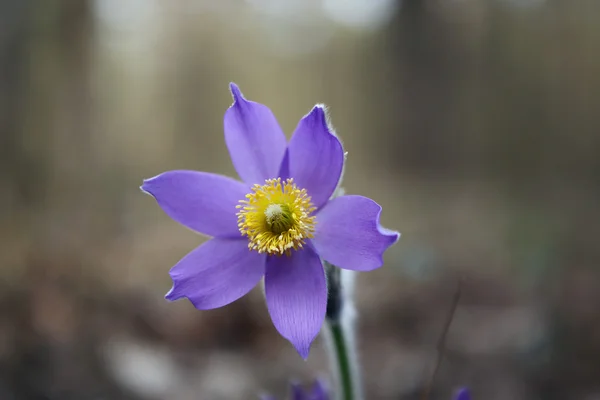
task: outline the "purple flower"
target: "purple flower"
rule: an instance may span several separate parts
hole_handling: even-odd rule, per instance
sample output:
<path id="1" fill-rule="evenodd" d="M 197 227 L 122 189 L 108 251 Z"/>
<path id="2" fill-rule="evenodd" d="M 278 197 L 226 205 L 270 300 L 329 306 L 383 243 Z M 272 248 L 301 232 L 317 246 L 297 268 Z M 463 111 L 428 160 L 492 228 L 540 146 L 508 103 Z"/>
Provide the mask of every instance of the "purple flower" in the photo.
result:
<path id="1" fill-rule="evenodd" d="M 211 173 L 182 170 L 166 172 L 145 181 L 141 189 L 155 197 L 159 205 L 170 217 L 193 230 L 214 237 L 181 259 L 170 271 L 174 287 L 165 295 L 169 301 L 187 297 L 197 309 L 212 309 L 224 306 L 245 295 L 264 277 L 266 302 L 273 322 L 280 334 L 291 342 L 303 358 L 307 358 L 311 344 L 319 331 L 325 316 L 327 297 L 327 286 L 321 258 L 338 267 L 359 271 L 368 271 L 381 267 L 383 252 L 399 239 L 399 233 L 384 229 L 379 223 L 381 207 L 369 198 L 353 195 L 331 198 L 341 178 L 345 156 L 341 143 L 330 127 L 324 107 L 318 104 L 300 121 L 289 143 L 268 107 L 245 99 L 237 86 L 232 83 L 230 87 L 235 103 L 225 112 L 224 123 L 225 139 L 232 161 L 242 181 Z"/>
<path id="2" fill-rule="evenodd" d="M 466 388 L 461 388 L 457 393 L 455 397 L 455 400 L 471 400 L 471 397 L 468 389 Z"/>
<path id="3" fill-rule="evenodd" d="M 314 384 L 311 391 L 304 391 L 300 385 L 296 384 L 291 384 L 291 400 L 329 400 L 330 398 L 324 385 L 321 381 L 317 380 Z M 261 400 L 276 400 L 273 396 L 263 396 Z"/>

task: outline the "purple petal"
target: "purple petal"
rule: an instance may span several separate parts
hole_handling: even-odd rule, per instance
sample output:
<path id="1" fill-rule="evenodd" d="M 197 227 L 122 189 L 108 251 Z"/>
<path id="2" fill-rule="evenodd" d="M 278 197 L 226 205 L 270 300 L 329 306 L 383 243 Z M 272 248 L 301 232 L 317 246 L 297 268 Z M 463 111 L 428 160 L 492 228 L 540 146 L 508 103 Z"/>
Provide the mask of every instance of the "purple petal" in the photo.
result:
<path id="1" fill-rule="evenodd" d="M 290 383 L 292 395 L 290 400 L 306 400 L 304 391 L 303 389 L 299 383 Z"/>
<path id="2" fill-rule="evenodd" d="M 319 208 L 331 197 L 339 182 L 342 173 L 344 161 L 344 151 L 340 142 L 328 125 L 325 110 L 322 105 L 316 105 L 299 123 L 289 143 L 286 159 L 289 163 L 289 173 L 299 187 L 306 189 L 311 198 L 314 205 Z M 287 167 L 284 162 L 280 171 L 285 171 Z"/>
<path id="3" fill-rule="evenodd" d="M 315 400 L 328 400 L 329 398 L 326 387 L 325 386 L 323 382 L 319 380 L 317 380 L 314 384 L 312 390 L 312 399 Z"/>
<path id="4" fill-rule="evenodd" d="M 360 271 L 368 271 L 380 267 L 383 263 L 383 252 L 399 239 L 399 233 L 385 229 L 379 223 L 381 207 L 372 200 L 361 196 L 353 195 L 338 197 L 330 201 L 318 212 L 315 236 L 312 242 L 318 253 L 321 257 L 330 263 L 341 268 Z"/>
<path id="5" fill-rule="evenodd" d="M 246 100 L 237 86 L 231 82 L 230 87 L 234 101 L 233 105 L 225 112 L 224 122 L 225 140 L 234 166 L 242 180 L 251 185 L 258 183 L 262 184 L 267 179 L 277 178 L 279 172 L 279 168 L 286 149 L 286 138 L 275 117 L 269 108 L 262 104 Z"/>
<path id="6" fill-rule="evenodd" d="M 166 172 L 155 177 L 145 180 L 141 189 L 155 197 L 160 207 L 173 219 L 191 229 L 210 236 L 225 237 L 239 237 L 240 233 L 237 225 L 236 206 L 245 196 L 249 192 L 249 188 L 244 184 L 231 178 L 219 175 L 194 171 L 180 170 Z"/>
<path id="7" fill-rule="evenodd" d="M 327 290 L 324 272 L 319 256 L 311 249 L 306 247 L 302 250 L 294 251 L 291 256 L 272 256 L 267 259 L 265 281 L 265 292 L 268 309 L 275 326 L 281 335 L 292 343 L 298 352 L 305 360 L 308 356 L 310 345 L 319 332 L 325 316 L 327 297 Z"/>
<path id="8" fill-rule="evenodd" d="M 188 254 L 173 267 L 170 272 L 173 282 L 173 287 L 165 297 L 169 300 L 176 300 L 184 297 L 189 299 L 196 308 L 201 310 L 219 308 L 236 300 L 248 293 L 260 280 L 264 274 L 266 255 L 249 250 L 247 241 L 243 239 L 229 239 L 213 238 Z"/>
<path id="9" fill-rule="evenodd" d="M 470 400 L 471 398 L 469 391 L 467 388 L 463 388 L 459 390 L 456 395 L 455 400 Z"/>

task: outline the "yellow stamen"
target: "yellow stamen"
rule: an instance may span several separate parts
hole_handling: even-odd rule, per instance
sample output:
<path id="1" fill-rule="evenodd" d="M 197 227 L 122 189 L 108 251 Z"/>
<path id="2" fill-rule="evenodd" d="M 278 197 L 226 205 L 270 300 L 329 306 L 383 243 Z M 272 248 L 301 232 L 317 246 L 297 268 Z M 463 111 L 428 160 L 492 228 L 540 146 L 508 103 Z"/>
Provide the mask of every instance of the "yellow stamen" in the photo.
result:
<path id="1" fill-rule="evenodd" d="M 312 205 L 311 200 L 305 189 L 300 189 L 293 183 L 293 179 L 287 179 L 284 183 L 279 178 L 266 180 L 264 185 L 255 184 L 252 188 L 252 192 L 246 195 L 246 200 L 240 200 L 241 205 L 236 206 L 239 210 L 237 214 L 239 231 L 249 238 L 248 248 L 252 250 L 273 255 L 291 254 L 291 250 L 301 249 L 306 239 L 313 237 L 315 222 L 315 217 L 311 215 L 316 208 Z"/>

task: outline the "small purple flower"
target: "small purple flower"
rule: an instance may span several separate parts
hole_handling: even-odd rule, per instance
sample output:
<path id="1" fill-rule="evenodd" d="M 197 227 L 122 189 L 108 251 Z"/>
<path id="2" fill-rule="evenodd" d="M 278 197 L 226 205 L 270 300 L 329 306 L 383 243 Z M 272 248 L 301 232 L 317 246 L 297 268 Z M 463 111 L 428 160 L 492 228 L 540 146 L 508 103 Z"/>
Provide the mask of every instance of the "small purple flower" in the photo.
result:
<path id="1" fill-rule="evenodd" d="M 469 390 L 466 388 L 461 388 L 457 393 L 455 397 L 455 400 L 471 400 L 471 398 Z"/>
<path id="2" fill-rule="evenodd" d="M 314 384 L 311 391 L 304 391 L 300 385 L 296 384 L 291 384 L 291 393 L 292 395 L 290 400 L 330 400 L 330 396 L 328 394 L 325 386 L 321 381 L 317 380 Z M 276 400 L 275 397 L 267 395 L 262 397 L 262 400 Z"/>
<path id="3" fill-rule="evenodd" d="M 144 181 L 141 189 L 154 197 L 167 215 L 190 229 L 214 237 L 181 259 L 170 271 L 174 287 L 165 295 L 169 301 L 187 297 L 197 309 L 212 309 L 224 306 L 245 295 L 264 277 L 266 301 L 271 318 L 278 332 L 293 344 L 301 356 L 306 359 L 312 342 L 318 333 L 324 320 L 327 298 L 327 286 L 321 258 L 339 267 L 357 271 L 368 271 L 381 267 L 383 252 L 399 239 L 399 233 L 385 229 L 379 223 L 381 207 L 369 198 L 353 195 L 332 198 L 341 178 L 345 156 L 341 143 L 329 125 L 324 107 L 318 104 L 299 123 L 289 143 L 268 107 L 245 99 L 237 86 L 233 82 L 230 86 L 234 102 L 224 116 L 225 140 L 234 166 L 243 182 L 216 174 L 184 170 L 166 172 Z"/>

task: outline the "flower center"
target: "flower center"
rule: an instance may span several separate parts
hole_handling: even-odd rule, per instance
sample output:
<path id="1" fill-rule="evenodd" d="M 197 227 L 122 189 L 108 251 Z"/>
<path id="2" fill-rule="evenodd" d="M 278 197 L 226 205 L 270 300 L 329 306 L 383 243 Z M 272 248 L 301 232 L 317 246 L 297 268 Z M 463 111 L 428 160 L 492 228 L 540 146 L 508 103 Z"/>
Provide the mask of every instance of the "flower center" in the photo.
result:
<path id="1" fill-rule="evenodd" d="M 255 184 L 252 188 L 252 192 L 246 195 L 246 200 L 240 200 L 241 205 L 236 206 L 239 210 L 237 214 L 239 231 L 249 239 L 248 249 L 272 255 L 290 254 L 292 249 L 296 250 L 302 248 L 307 238 L 312 238 L 314 233 L 315 217 L 310 215 L 316 208 L 312 205 L 311 200 L 305 189 L 300 189 L 293 183 L 293 179 L 287 179 L 284 183 L 280 178 L 266 180 L 264 185 Z"/>

